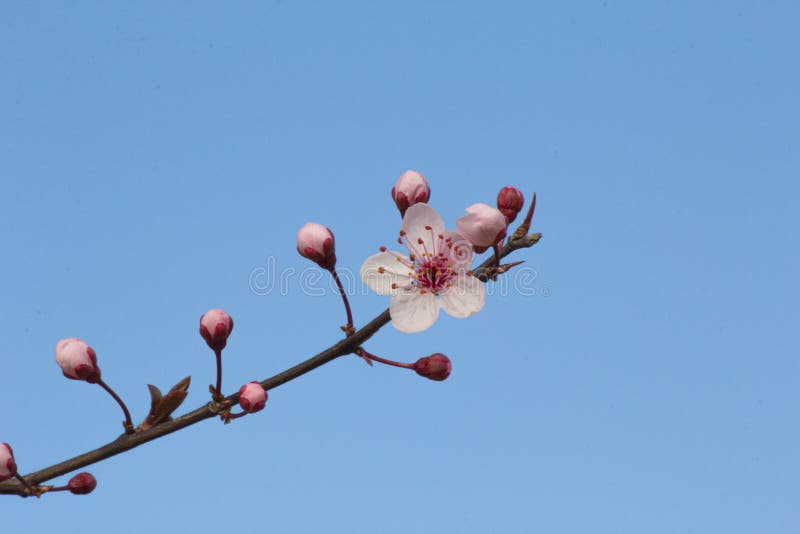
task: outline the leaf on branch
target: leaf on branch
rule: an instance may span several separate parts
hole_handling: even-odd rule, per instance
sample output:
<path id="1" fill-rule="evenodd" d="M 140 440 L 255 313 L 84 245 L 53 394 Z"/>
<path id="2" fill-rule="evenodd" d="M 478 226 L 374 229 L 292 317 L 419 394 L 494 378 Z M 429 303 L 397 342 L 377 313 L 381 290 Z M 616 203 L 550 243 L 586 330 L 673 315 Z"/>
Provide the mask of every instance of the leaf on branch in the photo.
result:
<path id="1" fill-rule="evenodd" d="M 143 422 L 137 427 L 137 431 L 144 431 L 166 421 L 172 420 L 171 415 L 182 403 L 186 398 L 191 379 L 189 375 L 173 387 L 166 395 L 162 395 L 160 389 L 153 385 L 148 385 L 151 397 L 151 407 L 150 412 Z"/>

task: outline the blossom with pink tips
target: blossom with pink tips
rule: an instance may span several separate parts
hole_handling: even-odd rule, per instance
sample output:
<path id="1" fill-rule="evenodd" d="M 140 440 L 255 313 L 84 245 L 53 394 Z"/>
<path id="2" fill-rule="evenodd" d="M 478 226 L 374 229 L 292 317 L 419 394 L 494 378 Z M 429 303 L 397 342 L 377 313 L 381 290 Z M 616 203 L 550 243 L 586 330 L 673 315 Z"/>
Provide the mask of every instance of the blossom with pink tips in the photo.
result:
<path id="1" fill-rule="evenodd" d="M 337 259 L 335 253 L 335 241 L 334 236 L 330 229 L 318 223 L 309 222 L 299 229 L 297 236 L 297 250 L 304 257 L 316 263 L 322 268 L 330 271 L 335 268 Z"/>
<path id="2" fill-rule="evenodd" d="M 456 224 L 459 232 L 476 247 L 489 247 L 494 245 L 504 237 L 505 237 L 508 224 L 506 218 L 501 211 L 486 204 L 480 203 L 476 203 L 466 209 L 467 214 L 457 220 Z"/>
<path id="3" fill-rule="evenodd" d="M 55 358 L 65 377 L 75 380 L 81 380 L 91 383 L 97 383 L 101 377 L 101 371 L 97 364 L 97 359 L 95 351 L 83 340 L 76 338 L 66 338 L 60 340 L 55 347 Z"/>
<path id="4" fill-rule="evenodd" d="M 391 192 L 392 197 L 402 216 L 404 216 L 407 209 L 411 206 L 418 203 L 427 203 L 430 197 L 430 188 L 427 181 L 423 175 L 416 171 L 412 170 L 408 170 L 400 176 Z"/>
<path id="5" fill-rule="evenodd" d="M 0 443 L 0 482 L 5 481 L 17 475 L 17 467 L 14 458 L 12 449 L 8 443 Z"/>
<path id="6" fill-rule="evenodd" d="M 233 320 L 223 309 L 212 309 L 201 316 L 199 330 L 201 335 L 211 349 L 215 351 L 220 351 L 226 347 L 227 340 L 233 329 Z"/>
<path id="7" fill-rule="evenodd" d="M 250 413 L 256 412 L 262 410 L 265 406 L 268 396 L 267 392 L 258 381 L 254 381 L 242 386 L 239 391 L 239 403 L 241 407 L 245 412 Z"/>
<path id="8" fill-rule="evenodd" d="M 499 191 L 497 199 L 497 206 L 506 218 L 508 225 L 514 221 L 524 205 L 524 197 L 522 192 L 516 188 L 511 186 L 506 186 Z"/>
<path id="9" fill-rule="evenodd" d="M 452 366 L 450 359 L 445 355 L 440 353 L 436 353 L 429 356 L 421 358 L 413 364 L 413 368 L 418 375 L 437 381 L 443 381 L 451 374 Z"/>
<path id="10" fill-rule="evenodd" d="M 83 495 L 91 493 L 97 487 L 97 480 L 90 472 L 81 472 L 70 479 L 67 485 L 67 489 L 72 493 L 78 495 Z"/>
<path id="11" fill-rule="evenodd" d="M 456 232 L 446 230 L 442 219 L 435 209 L 427 204 L 421 203 L 412 206 L 405 212 L 399 241 L 408 247 L 410 255 L 387 250 L 383 246 L 381 252 L 368 258 L 361 267 L 361 279 L 378 294 L 391 296 L 390 309 L 392 324 L 399 330 L 406 333 L 418 332 L 428 328 L 437 320 L 440 307 L 452 316 L 461 318 L 476 314 L 484 305 L 485 289 L 482 283 L 468 272 L 473 258 L 472 246 Z"/>

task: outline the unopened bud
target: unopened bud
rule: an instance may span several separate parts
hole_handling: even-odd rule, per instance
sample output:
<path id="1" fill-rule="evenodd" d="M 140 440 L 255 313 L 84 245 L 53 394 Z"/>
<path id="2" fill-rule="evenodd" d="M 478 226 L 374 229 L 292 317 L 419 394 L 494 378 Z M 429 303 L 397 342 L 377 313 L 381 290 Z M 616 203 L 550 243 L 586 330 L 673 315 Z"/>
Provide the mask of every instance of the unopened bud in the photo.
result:
<path id="1" fill-rule="evenodd" d="M 436 353 L 429 356 L 421 358 L 414 363 L 413 368 L 418 375 L 437 381 L 442 381 L 449 377 L 452 368 L 452 364 L 448 357 L 440 353 Z"/>
<path id="2" fill-rule="evenodd" d="M 408 170 L 400 176 L 391 192 L 394 201 L 402 216 L 404 216 L 407 209 L 412 205 L 419 203 L 427 203 L 430 197 L 430 187 L 425 177 L 416 171 L 412 170 Z"/>
<path id="3" fill-rule="evenodd" d="M 336 265 L 335 244 L 334 236 L 330 229 L 317 223 L 309 222 L 302 227 L 298 232 L 297 237 L 297 250 L 304 257 L 316 263 L 322 268 L 330 271 L 334 269 Z"/>
<path id="4" fill-rule="evenodd" d="M 71 493 L 78 495 L 83 495 L 91 493 L 97 487 L 97 481 L 91 473 L 85 472 L 81 472 L 69 480 L 67 487 Z"/>
<path id="5" fill-rule="evenodd" d="M 254 381 L 244 385 L 240 388 L 239 393 L 240 398 L 239 403 L 241 407 L 245 412 L 250 413 L 257 412 L 264 408 L 268 397 L 267 391 L 263 388 L 259 382 Z"/>
<path id="6" fill-rule="evenodd" d="M 203 338 L 211 349 L 215 351 L 220 351 L 225 348 L 229 336 L 233 328 L 233 320 L 223 309 L 211 309 L 200 318 L 200 333 Z"/>
<path id="7" fill-rule="evenodd" d="M 59 341 L 55 347 L 55 358 L 65 377 L 75 380 L 83 380 L 89 383 L 96 383 L 101 377 L 101 372 L 97 364 L 97 359 L 95 351 L 82 340 L 77 338 L 66 338 Z"/>
<path id="8" fill-rule="evenodd" d="M 9 444 L 5 443 L 0 443 L 0 482 L 5 481 L 17 475 L 17 467 L 14 459 L 13 452 Z"/>
<path id="9" fill-rule="evenodd" d="M 521 210 L 524 204 L 524 197 L 521 191 L 511 186 L 506 186 L 500 190 L 497 199 L 497 206 L 506 218 L 509 224 L 513 222 Z"/>
<path id="10" fill-rule="evenodd" d="M 478 203 L 466 208 L 467 214 L 456 221 L 458 232 L 467 239 L 476 247 L 489 247 L 494 245 L 505 237 L 507 225 L 506 217 L 497 209 L 482 203 Z"/>

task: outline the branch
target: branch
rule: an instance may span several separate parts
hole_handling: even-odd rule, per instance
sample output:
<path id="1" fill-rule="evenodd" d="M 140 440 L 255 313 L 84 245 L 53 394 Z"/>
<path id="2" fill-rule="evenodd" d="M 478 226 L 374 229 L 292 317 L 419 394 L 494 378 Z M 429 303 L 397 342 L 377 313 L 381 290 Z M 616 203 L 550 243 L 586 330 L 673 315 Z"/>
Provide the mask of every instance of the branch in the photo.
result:
<path id="1" fill-rule="evenodd" d="M 62 462 L 23 476 L 29 483 L 35 485 L 101 461 L 215 416 L 221 412 L 226 401 L 230 401 L 231 405 L 236 405 L 240 401 L 237 393 L 227 397 L 221 402 L 210 402 L 173 420 L 162 423 L 144 431 L 122 435 L 110 443 Z M 339 357 L 352 353 L 391 320 L 388 308 L 361 329 L 316 355 L 280 373 L 261 381 L 261 385 L 268 391 L 297 378 Z M 542 238 L 540 232 L 509 240 L 500 252 L 501 259 L 517 249 L 532 247 Z M 22 496 L 29 496 L 25 486 L 17 480 L 8 480 L 0 483 L 0 494 L 14 494 Z M 496 265 L 493 254 L 477 268 L 473 270 L 473 275 L 485 282 L 489 280 L 490 269 Z"/>

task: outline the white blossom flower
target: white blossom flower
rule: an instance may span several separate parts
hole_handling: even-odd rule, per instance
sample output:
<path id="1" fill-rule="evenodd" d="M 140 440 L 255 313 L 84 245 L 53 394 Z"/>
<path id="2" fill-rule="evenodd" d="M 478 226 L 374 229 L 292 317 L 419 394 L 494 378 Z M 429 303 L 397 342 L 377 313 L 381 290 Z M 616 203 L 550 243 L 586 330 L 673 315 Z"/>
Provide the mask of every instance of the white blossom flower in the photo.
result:
<path id="1" fill-rule="evenodd" d="M 381 248 L 381 252 L 370 257 L 362 264 L 361 279 L 372 289 L 382 295 L 391 295 L 390 312 L 392 323 L 398 330 L 407 333 L 419 332 L 430 327 L 438 317 L 440 307 L 452 316 L 462 318 L 473 315 L 483 307 L 485 296 L 485 286 L 469 272 L 473 256 L 472 245 L 458 233 L 446 230 L 442 219 L 435 209 L 427 204 L 422 203 L 409 206 L 404 217 L 398 242 L 406 245 L 410 255 Z"/>

